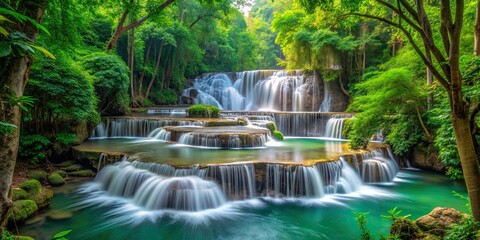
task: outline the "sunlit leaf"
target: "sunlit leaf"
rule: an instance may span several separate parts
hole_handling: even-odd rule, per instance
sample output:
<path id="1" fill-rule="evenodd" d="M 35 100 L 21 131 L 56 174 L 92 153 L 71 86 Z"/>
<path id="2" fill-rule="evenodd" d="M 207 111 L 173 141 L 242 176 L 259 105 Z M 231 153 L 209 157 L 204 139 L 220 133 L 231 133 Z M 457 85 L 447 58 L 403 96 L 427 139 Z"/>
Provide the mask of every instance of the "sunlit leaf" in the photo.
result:
<path id="1" fill-rule="evenodd" d="M 30 44 L 26 44 L 30 46 L 31 46 L 31 47 L 36 49 L 43 53 L 45 56 L 53 59 L 56 59 L 55 56 L 46 49 L 42 47 L 36 45 Z"/>
<path id="2" fill-rule="evenodd" d="M 0 34 L 4 35 L 6 38 L 8 36 L 8 32 L 2 27 L 0 27 Z"/>
<path id="3" fill-rule="evenodd" d="M 60 239 L 62 238 L 71 232 L 73 230 L 65 230 L 60 232 L 59 232 L 55 234 L 52 238 L 53 239 Z"/>

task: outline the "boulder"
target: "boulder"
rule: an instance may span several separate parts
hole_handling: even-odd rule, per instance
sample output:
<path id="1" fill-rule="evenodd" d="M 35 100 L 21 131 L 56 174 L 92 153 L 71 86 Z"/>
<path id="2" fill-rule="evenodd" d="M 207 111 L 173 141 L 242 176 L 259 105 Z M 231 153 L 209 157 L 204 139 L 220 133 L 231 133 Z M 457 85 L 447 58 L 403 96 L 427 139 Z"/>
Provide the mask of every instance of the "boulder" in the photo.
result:
<path id="1" fill-rule="evenodd" d="M 49 183 L 53 186 L 59 186 L 65 184 L 65 181 L 63 177 L 58 173 L 53 173 L 49 175 L 48 178 Z"/>
<path id="2" fill-rule="evenodd" d="M 433 209 L 430 213 L 421 217 L 416 220 L 416 223 L 421 230 L 435 235 L 443 237 L 447 229 L 449 229 L 452 224 L 459 224 L 460 222 L 465 216 L 464 214 L 452 208 L 444 208 L 438 207 Z"/>
<path id="3" fill-rule="evenodd" d="M 434 151 L 429 151 L 430 148 L 427 146 L 415 146 L 413 150 L 413 161 L 412 163 L 413 167 L 417 167 L 422 169 L 426 169 L 433 170 L 433 171 L 440 172 L 445 170 L 445 166 L 438 157 L 437 153 Z"/>

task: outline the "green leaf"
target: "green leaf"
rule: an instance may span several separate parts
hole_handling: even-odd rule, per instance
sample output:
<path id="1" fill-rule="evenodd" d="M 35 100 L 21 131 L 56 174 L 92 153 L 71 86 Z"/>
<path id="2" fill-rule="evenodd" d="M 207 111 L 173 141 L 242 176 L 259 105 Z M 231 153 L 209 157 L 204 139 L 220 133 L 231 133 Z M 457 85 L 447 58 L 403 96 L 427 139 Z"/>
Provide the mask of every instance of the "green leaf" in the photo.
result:
<path id="1" fill-rule="evenodd" d="M 48 57 L 52 59 L 56 59 L 55 56 L 46 49 L 42 47 L 36 45 L 30 44 L 27 43 L 27 45 L 31 46 L 31 47 L 36 49 L 43 53 L 46 57 Z"/>
<path id="2" fill-rule="evenodd" d="M 14 128 L 18 128 L 16 125 L 8 123 L 9 122 L 4 122 L 0 121 L 0 126 L 3 127 Z"/>
<path id="3" fill-rule="evenodd" d="M 4 57 L 9 55 L 12 51 L 12 49 L 10 43 L 5 41 L 0 41 L 0 57 Z"/>
<path id="4" fill-rule="evenodd" d="M 33 19 L 29 18 L 26 19 L 36 27 L 47 34 L 47 35 L 51 36 L 51 35 L 47 29 L 43 26 Z"/>
<path id="5" fill-rule="evenodd" d="M 8 36 L 8 32 L 2 27 L 0 27 L 0 34 L 4 35 L 6 38 Z"/>
<path id="6" fill-rule="evenodd" d="M 55 234 L 52 238 L 53 239 L 60 239 L 70 233 L 73 230 L 66 230 L 59 232 Z"/>
<path id="7" fill-rule="evenodd" d="M 6 21 L 12 23 L 14 22 L 11 21 L 7 18 L 2 15 L 0 15 L 0 21 Z"/>

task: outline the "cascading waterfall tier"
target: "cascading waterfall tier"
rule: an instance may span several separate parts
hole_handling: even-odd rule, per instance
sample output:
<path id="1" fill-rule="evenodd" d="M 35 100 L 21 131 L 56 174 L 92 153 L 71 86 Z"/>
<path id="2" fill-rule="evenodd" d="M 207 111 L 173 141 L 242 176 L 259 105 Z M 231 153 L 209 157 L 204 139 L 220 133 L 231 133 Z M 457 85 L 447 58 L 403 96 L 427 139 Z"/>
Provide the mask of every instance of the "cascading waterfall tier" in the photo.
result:
<path id="1" fill-rule="evenodd" d="M 299 70 L 282 71 L 262 70 L 239 72 L 234 74 L 216 73 L 206 73 L 196 78 L 193 87 L 184 90 L 182 96 L 188 98 L 194 98 L 193 103 L 207 104 L 216 106 L 223 110 L 255 110 L 266 109 L 280 111 L 317 111 L 318 107 L 316 103 L 319 95 L 319 88 L 317 83 L 314 79 L 303 76 L 303 71 Z"/>
<path id="2" fill-rule="evenodd" d="M 392 152 L 390 148 L 380 148 L 362 154 L 362 177 L 365 182 L 388 182 L 392 181 L 398 172 L 399 168 L 398 164 L 395 160 Z"/>
<path id="3" fill-rule="evenodd" d="M 344 139 L 346 138 L 343 134 L 344 125 L 346 120 L 351 118 L 353 117 L 347 117 L 346 118 L 344 114 L 340 115 L 334 115 L 327 121 L 325 133 L 325 137 L 330 138 L 340 139 Z"/>
<path id="4" fill-rule="evenodd" d="M 105 118 L 101 123 L 97 125 L 92 134 L 91 138 L 123 137 L 145 137 L 149 135 L 152 131 L 161 127 L 168 126 L 203 126 L 204 122 L 200 121 L 190 120 L 168 119 L 160 119 L 138 118 Z"/>

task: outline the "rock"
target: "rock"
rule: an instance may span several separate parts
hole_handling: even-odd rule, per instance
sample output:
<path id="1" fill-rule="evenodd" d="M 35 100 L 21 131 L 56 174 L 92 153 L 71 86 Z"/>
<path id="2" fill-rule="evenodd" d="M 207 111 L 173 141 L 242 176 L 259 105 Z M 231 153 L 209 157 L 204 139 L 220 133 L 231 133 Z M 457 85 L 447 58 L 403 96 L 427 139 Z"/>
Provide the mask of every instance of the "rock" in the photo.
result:
<path id="1" fill-rule="evenodd" d="M 50 218 L 56 220 L 61 220 L 71 218 L 73 215 L 73 213 L 68 211 L 53 211 L 48 214 L 49 219 Z"/>
<path id="2" fill-rule="evenodd" d="M 45 217 L 43 216 L 34 216 L 34 217 L 27 220 L 25 222 L 26 225 L 31 225 L 39 223 L 43 223 L 45 221 Z"/>
<path id="3" fill-rule="evenodd" d="M 426 232 L 434 235 L 443 237 L 445 235 L 445 231 L 454 223 L 457 224 L 466 216 L 453 208 L 442 208 L 438 207 L 433 209 L 430 213 L 421 217 L 416 220 L 416 223 L 420 229 Z"/>
<path id="4" fill-rule="evenodd" d="M 63 170 L 67 172 L 71 172 L 80 170 L 81 168 L 82 170 L 82 166 L 79 164 L 74 164 L 72 165 L 71 165 L 67 167 L 62 167 L 61 170 Z"/>
<path id="5" fill-rule="evenodd" d="M 445 170 L 445 166 L 438 157 L 436 152 L 434 151 L 429 151 L 430 148 L 427 146 L 415 146 L 413 150 L 413 159 L 412 163 L 413 167 L 417 167 L 419 168 L 433 170 L 433 171 L 440 172 Z"/>
<path id="6" fill-rule="evenodd" d="M 53 198 L 53 191 L 49 189 L 45 189 L 45 188 L 38 193 L 32 196 L 32 200 L 36 203 L 39 209 L 41 209 L 49 206 Z"/>
<path id="7" fill-rule="evenodd" d="M 404 218 L 397 218 L 393 223 L 390 228 L 390 237 L 393 239 L 423 239 L 422 237 L 422 233 L 417 225 L 412 220 Z"/>
<path id="8" fill-rule="evenodd" d="M 66 172 L 62 170 L 57 170 L 51 173 L 56 173 L 60 175 L 61 177 L 65 178 L 67 176 L 67 172 Z"/>
<path id="9" fill-rule="evenodd" d="M 40 192 L 41 188 L 42 188 L 41 184 L 38 180 L 32 179 L 25 181 L 20 184 L 20 188 L 24 189 L 26 191 L 31 194 L 35 194 L 39 192 Z"/>
<path id="10" fill-rule="evenodd" d="M 69 161 L 65 161 L 55 165 L 57 167 L 61 167 L 59 168 L 63 167 L 67 167 L 75 164 L 77 162 L 73 160 L 67 160 Z"/>
<path id="11" fill-rule="evenodd" d="M 47 172 L 46 172 L 42 170 L 36 170 L 34 171 L 33 171 L 27 174 L 27 176 L 28 178 L 37 180 L 41 182 L 45 181 L 45 180 L 47 176 Z"/>
<path id="12" fill-rule="evenodd" d="M 53 173 L 49 175 L 48 178 L 49 183 L 53 186 L 59 186 L 65 184 L 65 180 L 64 179 L 60 174 L 56 173 Z"/>
<path id="13" fill-rule="evenodd" d="M 20 222 L 24 222 L 27 219 L 34 215 L 38 209 L 38 207 L 36 203 L 32 200 L 20 200 L 14 202 L 12 210 L 9 214 L 8 219 L 9 224 L 15 224 Z"/>
<path id="14" fill-rule="evenodd" d="M 81 177 L 91 177 L 95 176 L 95 172 L 93 172 L 93 171 L 89 169 L 84 169 L 86 170 L 82 170 L 71 172 L 69 174 L 70 176 Z"/>
<path id="15" fill-rule="evenodd" d="M 12 200 L 14 201 L 21 200 L 25 200 L 30 198 L 30 194 L 29 194 L 23 189 L 20 188 L 16 188 L 12 190 Z"/>

